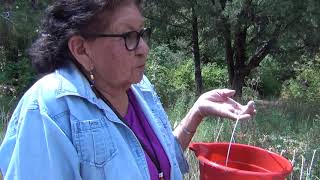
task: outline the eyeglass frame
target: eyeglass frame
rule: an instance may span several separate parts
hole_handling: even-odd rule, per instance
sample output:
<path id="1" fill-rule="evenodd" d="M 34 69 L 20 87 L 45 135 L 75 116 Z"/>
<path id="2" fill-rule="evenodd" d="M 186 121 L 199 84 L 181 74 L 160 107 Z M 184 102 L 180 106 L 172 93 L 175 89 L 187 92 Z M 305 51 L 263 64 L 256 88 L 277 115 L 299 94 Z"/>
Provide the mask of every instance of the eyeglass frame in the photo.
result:
<path id="1" fill-rule="evenodd" d="M 133 51 L 134 50 L 138 47 L 141 37 L 144 41 L 143 36 L 145 32 L 149 33 L 148 41 L 150 41 L 151 33 L 151 28 L 144 28 L 139 31 L 140 32 L 136 31 L 130 31 L 119 34 L 115 34 L 99 33 L 93 33 L 81 34 L 86 38 L 95 38 L 112 37 L 122 37 L 124 40 L 126 49 L 129 51 Z M 137 37 L 135 46 L 132 48 L 128 48 L 127 42 L 128 34 L 130 34 L 131 33 L 137 33 L 138 35 Z M 149 42 L 146 42 L 148 46 L 150 46 Z"/>

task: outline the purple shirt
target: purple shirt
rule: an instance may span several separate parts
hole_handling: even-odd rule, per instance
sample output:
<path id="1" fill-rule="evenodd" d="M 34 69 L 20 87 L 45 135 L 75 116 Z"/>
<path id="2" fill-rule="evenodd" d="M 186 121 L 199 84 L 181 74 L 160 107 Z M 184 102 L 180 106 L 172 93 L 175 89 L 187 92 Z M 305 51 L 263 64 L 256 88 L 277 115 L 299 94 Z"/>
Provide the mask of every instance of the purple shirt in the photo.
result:
<path id="1" fill-rule="evenodd" d="M 158 161 L 161 170 L 164 174 L 164 180 L 170 180 L 170 164 L 167 156 L 152 128 L 149 124 L 145 116 L 141 110 L 139 105 L 132 91 L 130 89 L 128 92 L 129 101 L 128 112 L 124 118 L 127 122 L 128 125 L 135 134 L 139 140 L 143 144 L 144 151 L 148 166 L 151 178 L 151 180 L 159 180 L 158 172 L 156 164 L 151 160 Z"/>

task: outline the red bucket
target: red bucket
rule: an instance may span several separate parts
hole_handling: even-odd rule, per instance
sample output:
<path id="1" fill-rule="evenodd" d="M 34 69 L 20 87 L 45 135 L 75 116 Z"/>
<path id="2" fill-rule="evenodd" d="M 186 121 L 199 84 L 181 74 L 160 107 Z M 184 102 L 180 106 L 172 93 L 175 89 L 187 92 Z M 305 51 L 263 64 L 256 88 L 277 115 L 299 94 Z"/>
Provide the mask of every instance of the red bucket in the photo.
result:
<path id="1" fill-rule="evenodd" d="M 268 151 L 264 149 L 252 146 L 242 144 L 232 143 L 229 155 L 227 166 L 225 166 L 227 154 L 229 143 L 191 143 L 189 147 L 194 152 L 197 157 L 199 161 L 200 171 L 200 180 L 243 180 L 284 180 L 290 174 L 292 170 L 292 166 L 290 161 L 283 157 L 275 153 Z"/>

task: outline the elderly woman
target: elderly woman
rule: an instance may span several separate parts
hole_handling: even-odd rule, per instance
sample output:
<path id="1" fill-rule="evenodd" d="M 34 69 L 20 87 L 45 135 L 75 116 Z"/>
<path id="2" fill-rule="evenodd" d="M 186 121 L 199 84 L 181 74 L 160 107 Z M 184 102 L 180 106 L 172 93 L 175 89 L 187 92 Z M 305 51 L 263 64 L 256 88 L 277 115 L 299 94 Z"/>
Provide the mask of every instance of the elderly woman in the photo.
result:
<path id="1" fill-rule="evenodd" d="M 144 72 L 149 48 L 150 29 L 144 27 L 144 19 L 141 13 L 141 0 L 85 0 L 81 1 L 69 0 L 57 0 L 47 9 L 39 38 L 33 45 L 30 51 L 34 66 L 39 73 L 47 74 L 33 85 L 24 95 L 17 106 L 13 114 L 4 140 L 0 149 L 0 167 L 5 179 L 51 179 L 55 180 L 68 179 L 123 179 L 151 179 L 180 180 L 189 169 L 183 155 L 183 151 L 188 145 L 202 119 L 207 116 L 220 116 L 232 119 L 247 119 L 255 114 L 254 106 L 250 104 L 243 106 L 228 98 L 235 93 L 231 90 L 213 90 L 202 95 L 196 102 L 177 128 L 173 131 L 162 106 Z"/>

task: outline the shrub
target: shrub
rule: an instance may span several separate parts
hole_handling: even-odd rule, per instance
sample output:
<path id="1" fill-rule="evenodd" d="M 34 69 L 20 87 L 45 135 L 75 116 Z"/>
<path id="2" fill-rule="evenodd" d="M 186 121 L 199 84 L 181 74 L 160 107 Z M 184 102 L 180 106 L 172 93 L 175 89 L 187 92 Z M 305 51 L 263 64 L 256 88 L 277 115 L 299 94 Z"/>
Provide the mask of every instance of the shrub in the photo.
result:
<path id="1" fill-rule="evenodd" d="M 216 63 L 209 63 L 202 66 L 202 72 L 203 84 L 205 91 L 218 88 L 224 88 L 228 86 L 228 73 L 226 68 L 219 67 Z"/>
<path id="2" fill-rule="evenodd" d="M 159 45 L 151 50 L 149 54 L 147 67 L 146 74 L 154 86 L 157 92 L 161 99 L 161 101 L 164 105 L 166 107 L 175 103 L 177 96 L 185 91 L 190 89 L 194 83 L 192 81 L 192 73 L 193 65 L 189 63 L 193 61 L 184 56 L 182 52 L 174 52 L 169 49 L 167 45 Z"/>
<path id="3" fill-rule="evenodd" d="M 282 88 L 281 95 L 281 97 L 285 100 L 289 101 L 294 100 L 298 100 L 304 102 L 320 102 L 320 78 L 319 74 L 320 68 L 319 63 L 320 65 L 320 58 L 318 57 L 317 57 L 315 62 L 314 63 L 310 63 L 302 64 L 297 68 L 296 67 L 295 71 L 297 75 L 295 78 L 292 78 L 285 82 Z"/>
<path id="4" fill-rule="evenodd" d="M 168 68 L 160 64 L 159 63 L 159 62 L 155 60 L 148 62 L 148 66 L 146 72 L 146 73 L 149 79 L 155 87 L 156 90 L 161 99 L 162 103 L 166 106 L 170 103 L 170 99 L 172 98 L 174 92 L 173 91 L 173 87 L 171 87 L 171 84 L 169 80 L 172 75 L 172 74 Z"/>
<path id="5" fill-rule="evenodd" d="M 6 95 L 13 96 L 21 96 L 27 88 L 29 88 L 36 78 L 35 72 L 32 69 L 31 64 L 29 59 L 25 57 L 20 57 L 15 63 L 11 63 L 7 62 L 3 67 L 1 67 L 0 73 L 1 71 L 0 80 L 0 85 L 4 87 L 6 89 L 8 89 L 8 91 L 2 91 L 1 95 L 8 96 Z"/>
<path id="6" fill-rule="evenodd" d="M 256 78 L 260 79 L 259 89 L 260 95 L 264 96 L 265 97 L 270 97 L 279 96 L 281 91 L 282 85 L 282 80 L 284 75 L 285 77 L 288 72 L 284 71 L 284 68 L 281 68 L 281 64 L 274 59 L 269 56 L 267 56 L 265 60 L 261 62 L 261 64 L 259 68 L 258 69 L 258 73 Z"/>
<path id="7" fill-rule="evenodd" d="M 186 93 L 195 92 L 195 87 L 194 68 L 194 64 L 192 60 L 193 59 L 186 59 L 186 60 L 174 69 L 173 78 L 171 82 L 172 82 L 176 92 L 180 94 L 181 93 Z"/>
<path id="8" fill-rule="evenodd" d="M 12 8 L 8 10 L 3 7 L 5 6 L 0 6 L 0 12 L 5 12 L 6 17 L 2 16 L 0 18 L 0 80 L 0 86 L 14 88 L 14 93 L 9 95 L 15 95 L 19 96 L 28 88 L 35 78 L 35 74 L 33 72 L 31 68 L 31 63 L 28 58 L 26 51 L 37 34 L 37 30 L 41 15 L 42 15 L 46 2 L 39 2 L 39 10 L 32 7 L 30 2 L 26 1 L 15 1 Z"/>

